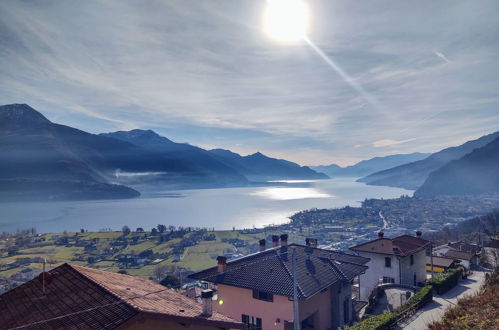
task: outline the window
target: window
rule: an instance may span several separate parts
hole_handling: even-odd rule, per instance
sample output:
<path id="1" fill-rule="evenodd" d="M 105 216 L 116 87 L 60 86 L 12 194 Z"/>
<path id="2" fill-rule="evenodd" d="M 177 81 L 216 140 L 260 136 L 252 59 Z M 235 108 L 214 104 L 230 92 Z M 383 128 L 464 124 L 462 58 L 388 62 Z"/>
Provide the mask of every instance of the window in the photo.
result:
<path id="1" fill-rule="evenodd" d="M 385 257 L 385 267 L 391 267 L 391 257 Z"/>
<path id="2" fill-rule="evenodd" d="M 242 324 L 243 322 L 246 326 L 246 329 L 249 330 L 262 330 L 262 319 L 257 317 L 242 314 Z"/>
<path id="3" fill-rule="evenodd" d="M 273 302 L 273 294 L 257 290 L 253 290 L 253 298 L 256 299 L 271 302 Z"/>
<path id="4" fill-rule="evenodd" d="M 390 277 L 386 277 L 384 276 L 382 280 L 383 282 L 383 284 L 390 283 L 395 283 L 395 279 Z"/>
<path id="5" fill-rule="evenodd" d="M 414 263 L 414 255 L 411 255 L 410 258 L 410 264 L 413 265 Z"/>

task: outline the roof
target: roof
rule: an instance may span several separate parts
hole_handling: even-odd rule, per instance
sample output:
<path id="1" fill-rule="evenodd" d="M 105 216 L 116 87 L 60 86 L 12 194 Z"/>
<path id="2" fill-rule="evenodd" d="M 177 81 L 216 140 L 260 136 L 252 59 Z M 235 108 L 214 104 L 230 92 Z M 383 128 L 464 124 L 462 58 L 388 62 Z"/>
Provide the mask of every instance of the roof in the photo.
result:
<path id="1" fill-rule="evenodd" d="M 45 287 L 46 295 L 42 294 L 42 285 L 36 278 L 0 296 L 0 329 L 6 329 L 31 324 L 33 325 L 22 329 L 38 329 L 42 328 L 59 329 L 114 329 L 139 313 L 144 313 L 172 320 L 217 326 L 235 327 L 240 328 L 242 324 L 214 311 L 211 317 L 202 316 L 202 306 L 194 301 L 172 290 L 151 281 L 138 277 L 104 271 L 75 265 L 64 264 L 49 271 L 53 278 L 52 282 Z"/>
<path id="2" fill-rule="evenodd" d="M 467 243 L 462 241 L 460 241 L 456 242 L 448 243 L 448 246 L 456 250 L 471 253 L 476 254 L 480 251 L 480 247 L 478 245 L 474 244 Z"/>
<path id="3" fill-rule="evenodd" d="M 452 249 L 445 252 L 444 256 L 446 257 L 463 260 L 471 260 L 474 255 L 475 254 L 467 252 L 461 251 L 459 251 L 453 250 Z"/>
<path id="4" fill-rule="evenodd" d="M 433 266 L 448 268 L 449 267 L 455 262 L 455 259 L 451 258 L 448 258 L 433 256 Z M 427 265 L 431 265 L 431 256 L 426 256 L 426 263 Z"/>
<path id="5" fill-rule="evenodd" d="M 371 259 L 334 251 L 294 244 L 273 248 L 227 262 L 226 272 L 218 273 L 216 266 L 188 276 L 195 279 L 248 289 L 252 289 L 289 297 L 293 297 L 293 277 L 291 272 L 292 250 L 296 251 L 296 277 L 298 284 L 298 293 L 299 299 L 307 299 L 323 289 L 339 281 L 349 281 L 367 269 L 365 264 Z"/>
<path id="6" fill-rule="evenodd" d="M 406 235 L 402 235 L 392 239 L 388 238 L 381 238 L 357 245 L 350 248 L 351 250 L 359 252 L 367 252 L 390 255 L 407 256 L 415 253 L 426 248 L 426 246 L 430 244 L 430 241 L 417 237 Z"/>

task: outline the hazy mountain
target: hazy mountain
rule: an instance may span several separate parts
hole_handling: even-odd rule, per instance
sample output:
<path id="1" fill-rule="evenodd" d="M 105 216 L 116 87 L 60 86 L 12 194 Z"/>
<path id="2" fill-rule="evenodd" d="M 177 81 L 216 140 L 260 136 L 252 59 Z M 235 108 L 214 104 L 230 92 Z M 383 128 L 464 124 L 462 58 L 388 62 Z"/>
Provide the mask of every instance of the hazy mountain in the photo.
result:
<path id="1" fill-rule="evenodd" d="M 301 166 L 295 163 L 286 160 L 271 158 L 266 156 L 259 152 L 246 156 L 242 156 L 229 150 L 219 149 L 214 149 L 209 151 L 215 157 L 240 173 L 244 174 L 249 180 L 254 181 L 274 180 L 283 179 L 325 179 L 329 177 L 323 173 L 319 173 L 305 166 Z"/>
<path id="2" fill-rule="evenodd" d="M 116 195 L 116 186 L 108 186 L 104 184 L 114 183 L 132 185 L 150 183 L 158 184 L 165 187 L 184 187 L 214 185 L 221 185 L 218 177 L 214 178 L 197 164 L 172 154 L 168 154 L 150 150 L 122 140 L 92 134 L 70 127 L 53 123 L 28 105 L 16 104 L 0 106 L 0 179 L 7 180 L 30 179 L 33 187 L 38 184 L 41 196 L 47 181 L 53 181 L 55 186 L 61 187 L 57 192 L 58 199 L 63 199 L 60 193 L 70 186 L 73 192 L 77 185 L 75 181 L 81 182 L 80 186 L 83 190 L 98 189 L 100 197 L 107 187 L 109 191 L 109 198 L 123 197 L 122 190 Z M 236 174 L 237 183 L 246 182 L 244 178 Z M 9 182 L 4 181 L 2 187 L 13 187 Z M 136 196 L 137 192 L 132 189 L 130 189 L 130 197 Z M 99 186 L 86 184 L 98 182 L 103 184 Z M 4 197 L 7 190 L 0 188 Z M 71 196 L 79 196 L 76 192 Z M 28 187 L 27 183 L 21 186 Z"/>
<path id="3" fill-rule="evenodd" d="M 499 132 L 487 135 L 475 140 L 469 141 L 459 146 L 447 148 L 435 153 L 424 159 L 375 173 L 358 180 L 360 182 L 364 182 L 371 185 L 378 185 L 398 187 L 414 190 L 418 189 L 425 181 L 431 172 L 437 170 L 446 164 L 452 161 L 460 158 L 471 152 L 475 149 L 485 146 L 499 136 Z"/>
<path id="4" fill-rule="evenodd" d="M 334 164 L 322 166 L 312 166 L 311 168 L 315 170 L 326 174 L 332 177 L 360 177 L 368 175 L 372 173 L 387 169 L 404 164 L 423 159 L 429 156 L 431 154 L 419 153 L 413 153 L 409 154 L 399 154 L 373 158 L 368 160 L 364 160 L 359 162 L 354 165 L 343 167 Z"/>
<path id="5" fill-rule="evenodd" d="M 205 175 L 205 181 L 209 181 L 219 186 L 224 185 L 242 185 L 247 184 L 247 180 L 244 176 L 215 158 L 211 153 L 201 148 L 182 143 L 176 143 L 165 137 L 163 137 L 151 130 L 144 130 L 137 129 L 129 131 L 122 131 L 99 134 L 102 136 L 113 138 L 128 142 L 146 149 L 163 154 L 168 157 L 173 157 L 191 165 L 199 172 Z"/>
<path id="6" fill-rule="evenodd" d="M 494 140 L 483 147 L 474 150 L 470 153 L 459 159 L 450 162 L 430 174 L 424 183 L 415 193 L 416 196 L 453 195 L 476 194 L 495 194 L 499 193 L 499 137 Z"/>
<path id="7" fill-rule="evenodd" d="M 92 163 L 103 163 L 102 157 L 97 153 L 93 153 L 88 145 L 82 146 L 82 141 L 93 135 L 65 126 L 53 124 L 41 114 L 24 103 L 0 106 L 0 191 L 2 197 L 9 197 L 9 193 L 18 181 L 15 191 L 16 196 L 22 197 L 22 192 L 18 188 L 29 187 L 29 199 L 65 199 L 64 192 L 72 192 L 73 196 L 77 195 L 80 188 L 80 196 L 91 195 L 93 190 L 98 191 L 101 198 L 111 198 L 134 197 L 138 195 L 137 191 L 129 188 L 103 184 L 99 186 L 86 184 L 105 181 L 105 174 L 98 168 L 94 167 Z M 51 184 L 55 192 L 57 189 L 57 196 L 49 194 L 46 187 Z M 88 162 L 84 161 L 84 157 L 92 159 Z M 111 143 L 111 150 L 116 146 Z M 69 190 L 63 189 L 70 186 Z M 98 145 L 98 141 L 93 141 Z M 119 190 L 119 194 L 115 193 Z"/>

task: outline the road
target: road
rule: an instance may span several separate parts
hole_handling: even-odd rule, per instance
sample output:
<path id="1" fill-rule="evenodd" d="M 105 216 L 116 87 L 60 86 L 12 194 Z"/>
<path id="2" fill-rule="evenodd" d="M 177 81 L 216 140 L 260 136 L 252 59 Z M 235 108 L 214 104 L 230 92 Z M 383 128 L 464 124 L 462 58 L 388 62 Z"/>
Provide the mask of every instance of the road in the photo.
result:
<path id="1" fill-rule="evenodd" d="M 456 304 L 458 299 L 466 295 L 471 295 L 475 294 L 483 283 L 485 278 L 485 271 L 476 271 L 466 279 L 460 281 L 458 285 L 441 296 L 435 294 L 433 301 L 425 306 L 412 317 L 395 329 L 418 330 L 427 329 L 427 326 L 433 322 L 441 319 L 448 307 Z"/>

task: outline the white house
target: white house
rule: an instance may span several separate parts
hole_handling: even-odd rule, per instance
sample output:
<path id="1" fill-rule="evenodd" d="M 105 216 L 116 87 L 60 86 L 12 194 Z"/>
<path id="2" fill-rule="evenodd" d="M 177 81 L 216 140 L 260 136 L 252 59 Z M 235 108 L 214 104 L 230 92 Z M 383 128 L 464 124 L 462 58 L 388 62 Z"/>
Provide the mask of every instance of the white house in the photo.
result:
<path id="1" fill-rule="evenodd" d="M 405 235 L 400 236 L 392 239 L 383 237 L 383 232 L 378 233 L 378 239 L 349 248 L 360 256 L 370 258 L 370 261 L 365 265 L 369 267 L 365 273 L 360 275 L 359 279 L 360 293 L 360 300 L 366 301 L 375 287 L 382 283 L 393 283 L 417 286 L 426 281 L 426 247 L 431 243 L 421 238 L 421 232 L 418 231 L 416 237 Z"/>

